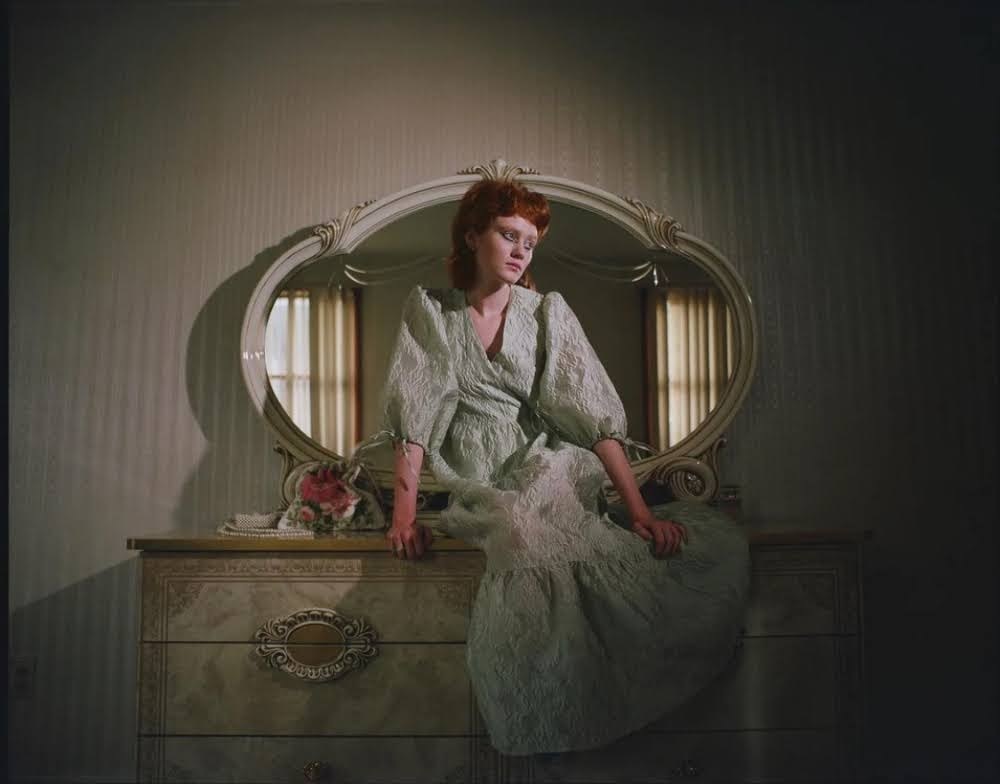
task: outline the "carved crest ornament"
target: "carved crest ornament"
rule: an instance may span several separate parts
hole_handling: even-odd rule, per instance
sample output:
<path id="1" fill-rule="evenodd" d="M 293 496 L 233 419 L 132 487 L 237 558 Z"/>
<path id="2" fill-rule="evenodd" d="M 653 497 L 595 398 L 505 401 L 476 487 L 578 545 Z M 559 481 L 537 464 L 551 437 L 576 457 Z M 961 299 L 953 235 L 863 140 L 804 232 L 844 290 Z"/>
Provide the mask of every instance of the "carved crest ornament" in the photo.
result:
<path id="1" fill-rule="evenodd" d="M 242 371 L 253 402 L 276 433 L 276 449 L 283 457 L 282 496 L 288 502 L 291 480 L 307 463 L 341 458 L 304 434 L 292 421 L 271 390 L 264 362 L 264 338 L 268 314 L 283 282 L 300 269 L 324 258 L 342 258 L 344 275 L 360 287 L 387 281 L 374 279 L 362 266 L 351 264 L 350 254 L 363 240 L 400 217 L 429 206 L 460 199 L 469 186 L 480 179 L 516 180 L 554 201 L 588 210 L 620 226 L 642 242 L 653 253 L 668 251 L 693 262 L 712 277 L 732 314 L 735 362 L 728 387 L 713 410 L 687 437 L 669 448 L 630 463 L 638 484 L 650 481 L 668 486 L 675 497 L 682 500 L 712 501 L 719 489 L 718 453 L 725 442 L 725 432 L 746 396 L 757 361 L 756 318 L 746 286 L 733 265 L 712 245 L 684 231 L 680 223 L 635 198 L 623 197 L 581 182 L 546 176 L 531 168 L 514 165 L 500 158 L 461 170 L 457 175 L 423 183 L 379 199 L 363 201 L 313 229 L 313 235 L 284 253 L 263 275 L 247 307 L 241 338 Z M 421 491 L 428 497 L 445 492 L 426 470 L 421 477 Z M 390 471 L 372 470 L 380 486 L 389 491 L 394 481 Z M 652 263 L 634 268 L 638 277 L 658 275 L 658 264 Z M 399 270 L 427 261 L 421 258 Z"/>
<path id="2" fill-rule="evenodd" d="M 268 665 L 308 682 L 321 682 L 339 679 L 353 670 L 363 668 L 378 655 L 376 631 L 365 619 L 351 618 L 331 609 L 321 608 L 307 608 L 283 617 L 267 620 L 256 632 L 254 637 L 258 644 L 254 652 Z"/>

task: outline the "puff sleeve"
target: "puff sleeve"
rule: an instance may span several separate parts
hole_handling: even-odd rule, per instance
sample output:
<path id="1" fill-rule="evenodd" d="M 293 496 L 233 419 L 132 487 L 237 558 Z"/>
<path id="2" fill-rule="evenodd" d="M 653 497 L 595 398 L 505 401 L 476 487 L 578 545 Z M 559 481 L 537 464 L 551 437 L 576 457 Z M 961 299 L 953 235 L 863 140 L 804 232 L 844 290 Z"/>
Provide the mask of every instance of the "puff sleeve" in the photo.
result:
<path id="1" fill-rule="evenodd" d="M 545 296 L 540 308 L 544 336 L 545 358 L 538 388 L 537 413 L 562 439 L 588 449 L 602 439 L 613 438 L 627 444 L 627 424 L 623 405 L 611 380 L 588 340 L 576 316 L 560 294 L 552 292 Z"/>
<path id="2" fill-rule="evenodd" d="M 434 454 L 438 451 L 455 411 L 458 398 L 458 391 L 440 294 L 417 286 L 409 294 L 404 305 L 402 319 L 391 356 L 383 396 L 383 427 L 392 440 L 419 444 L 428 453 Z"/>

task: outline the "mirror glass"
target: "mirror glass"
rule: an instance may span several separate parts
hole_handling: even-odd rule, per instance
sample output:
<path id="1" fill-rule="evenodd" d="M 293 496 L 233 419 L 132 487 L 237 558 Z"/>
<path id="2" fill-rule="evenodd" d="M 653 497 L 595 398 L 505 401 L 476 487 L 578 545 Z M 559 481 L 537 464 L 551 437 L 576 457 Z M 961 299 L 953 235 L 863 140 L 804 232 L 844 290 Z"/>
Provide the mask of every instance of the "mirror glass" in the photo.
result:
<path id="1" fill-rule="evenodd" d="M 540 292 L 558 290 L 573 308 L 620 394 L 628 417 L 630 436 L 660 451 L 678 443 L 710 413 L 725 392 L 734 364 L 731 314 L 717 285 L 703 268 L 687 257 L 647 248 L 627 231 L 599 214 L 551 200 L 551 228 L 536 250 L 531 268 Z M 380 428 L 380 394 L 406 295 L 414 285 L 450 287 L 443 261 L 449 251 L 449 230 L 457 204 L 450 201 L 411 213 L 365 239 L 351 254 L 323 258 L 297 271 L 286 281 L 269 313 L 264 354 L 271 388 L 289 418 L 311 439 L 336 454 L 351 454 L 356 443 Z"/>

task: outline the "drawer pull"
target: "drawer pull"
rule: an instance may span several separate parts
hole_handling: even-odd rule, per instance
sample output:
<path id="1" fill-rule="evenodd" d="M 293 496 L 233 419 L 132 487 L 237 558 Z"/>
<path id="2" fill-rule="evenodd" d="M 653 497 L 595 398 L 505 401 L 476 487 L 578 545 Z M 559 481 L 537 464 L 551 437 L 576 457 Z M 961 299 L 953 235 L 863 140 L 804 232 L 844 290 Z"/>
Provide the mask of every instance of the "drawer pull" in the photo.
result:
<path id="1" fill-rule="evenodd" d="M 309 682 L 324 682 L 338 679 L 353 670 L 363 668 L 379 653 L 375 644 L 379 635 L 365 619 L 356 619 L 325 608 L 307 608 L 283 617 L 268 620 L 256 631 L 254 637 L 258 644 L 255 652 L 269 666 Z"/>
<path id="2" fill-rule="evenodd" d="M 303 774 L 306 782 L 312 783 L 315 782 L 330 782 L 330 767 L 327 763 L 319 761 L 313 761 L 306 764 L 303 768 Z"/>

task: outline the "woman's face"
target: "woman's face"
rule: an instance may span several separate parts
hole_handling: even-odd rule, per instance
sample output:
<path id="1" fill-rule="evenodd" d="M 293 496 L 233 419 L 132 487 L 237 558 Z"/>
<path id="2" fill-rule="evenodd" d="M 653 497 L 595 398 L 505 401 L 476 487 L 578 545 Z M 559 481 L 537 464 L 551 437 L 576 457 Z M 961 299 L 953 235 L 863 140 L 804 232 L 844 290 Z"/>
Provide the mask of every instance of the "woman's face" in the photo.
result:
<path id="1" fill-rule="evenodd" d="M 476 254 L 477 273 L 479 285 L 498 282 L 512 284 L 518 281 L 531 262 L 533 250 L 538 241 L 538 231 L 534 224 L 520 216 L 496 217 L 488 228 L 479 235 L 471 230 L 466 234 L 466 241 Z"/>

